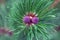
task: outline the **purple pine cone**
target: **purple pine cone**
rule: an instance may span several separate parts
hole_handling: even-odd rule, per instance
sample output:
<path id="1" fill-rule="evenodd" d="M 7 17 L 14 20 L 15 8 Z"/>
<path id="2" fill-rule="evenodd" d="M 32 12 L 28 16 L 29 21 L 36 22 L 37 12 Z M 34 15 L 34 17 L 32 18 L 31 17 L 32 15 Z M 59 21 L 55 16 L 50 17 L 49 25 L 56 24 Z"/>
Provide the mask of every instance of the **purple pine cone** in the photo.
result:
<path id="1" fill-rule="evenodd" d="M 7 35 L 12 36 L 13 32 L 11 31 L 7 33 L 9 34 Z"/>
<path id="2" fill-rule="evenodd" d="M 24 23 L 30 23 L 30 17 L 29 16 L 25 16 L 23 19 Z"/>
<path id="3" fill-rule="evenodd" d="M 37 24 L 39 20 L 39 18 L 37 17 L 33 17 L 32 22 L 35 24 Z"/>

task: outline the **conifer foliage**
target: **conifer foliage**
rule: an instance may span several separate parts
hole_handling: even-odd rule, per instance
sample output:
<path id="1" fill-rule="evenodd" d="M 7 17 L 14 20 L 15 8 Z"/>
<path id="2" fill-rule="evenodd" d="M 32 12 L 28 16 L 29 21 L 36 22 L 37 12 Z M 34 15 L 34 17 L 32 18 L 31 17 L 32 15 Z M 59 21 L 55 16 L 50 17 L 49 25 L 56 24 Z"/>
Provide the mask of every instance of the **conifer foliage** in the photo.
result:
<path id="1" fill-rule="evenodd" d="M 12 5 L 11 3 L 12 6 L 9 12 L 8 19 L 8 25 L 11 29 L 12 28 L 13 33 L 14 37 L 13 35 L 14 39 L 12 40 L 48 40 L 51 38 L 49 36 L 54 29 L 52 28 L 56 25 L 49 23 L 50 24 L 46 23 L 42 22 L 44 21 L 51 20 L 51 18 L 55 18 L 50 16 L 52 15 L 55 15 L 54 12 L 56 9 L 52 8 L 51 6 L 54 1 L 55 0 L 16 0 L 18 1 L 14 1 Z M 50 30 L 50 31 L 49 32 L 49 30 Z"/>

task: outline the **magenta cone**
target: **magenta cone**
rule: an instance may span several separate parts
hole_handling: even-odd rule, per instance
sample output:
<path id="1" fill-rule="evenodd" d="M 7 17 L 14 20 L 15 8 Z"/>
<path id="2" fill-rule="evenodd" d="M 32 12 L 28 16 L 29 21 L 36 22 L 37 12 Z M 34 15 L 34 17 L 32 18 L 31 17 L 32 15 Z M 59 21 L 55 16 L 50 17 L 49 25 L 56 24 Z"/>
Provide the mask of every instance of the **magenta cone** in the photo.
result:
<path id="1" fill-rule="evenodd" d="M 23 19 L 24 23 L 30 23 L 30 17 L 29 16 L 25 16 Z"/>
<path id="2" fill-rule="evenodd" d="M 38 17 L 33 17 L 32 20 L 33 23 L 36 24 L 37 24 L 39 20 Z"/>

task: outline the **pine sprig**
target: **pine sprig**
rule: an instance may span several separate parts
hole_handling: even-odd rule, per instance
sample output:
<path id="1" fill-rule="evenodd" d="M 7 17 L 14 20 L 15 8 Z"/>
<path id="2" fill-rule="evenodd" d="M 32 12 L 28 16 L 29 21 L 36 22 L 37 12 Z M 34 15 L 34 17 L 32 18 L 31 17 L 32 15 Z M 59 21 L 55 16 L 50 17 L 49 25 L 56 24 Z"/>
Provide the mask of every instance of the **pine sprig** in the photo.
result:
<path id="1" fill-rule="evenodd" d="M 48 1 L 48 0 L 18 0 L 12 4 L 12 8 L 10 10 L 9 18 L 8 18 L 9 24 L 8 25 L 9 25 L 9 27 L 14 28 L 12 30 L 14 30 L 14 32 L 16 35 L 19 35 L 18 37 L 18 40 L 34 40 L 34 37 L 36 40 L 40 40 L 40 36 L 42 39 L 43 40 L 44 37 L 46 40 L 50 38 L 48 37 L 49 33 L 48 30 L 47 30 L 48 28 L 50 29 L 49 27 L 52 27 L 52 30 L 53 30 L 54 25 L 50 24 L 48 25 L 48 24 L 42 23 L 43 21 L 41 21 L 42 19 L 45 20 L 46 17 L 49 15 L 53 14 L 53 11 L 55 11 L 55 9 L 52 8 L 50 8 L 51 4 L 53 3 L 53 0 L 52 1 L 50 0 Z M 29 12 L 36 13 L 36 14 L 39 14 L 37 15 L 39 19 L 39 22 L 37 24 L 32 24 L 31 26 L 26 26 L 26 24 L 23 22 L 23 18 L 26 15 L 27 12 L 29 13 Z M 25 39 L 22 38 L 25 38 Z M 22 35 L 20 36 L 20 35 Z M 48 18 L 49 19 L 49 18 Z M 15 30 L 14 29 L 15 29 Z"/>

